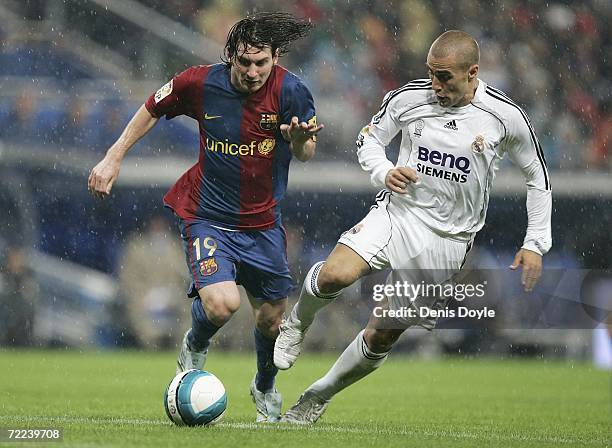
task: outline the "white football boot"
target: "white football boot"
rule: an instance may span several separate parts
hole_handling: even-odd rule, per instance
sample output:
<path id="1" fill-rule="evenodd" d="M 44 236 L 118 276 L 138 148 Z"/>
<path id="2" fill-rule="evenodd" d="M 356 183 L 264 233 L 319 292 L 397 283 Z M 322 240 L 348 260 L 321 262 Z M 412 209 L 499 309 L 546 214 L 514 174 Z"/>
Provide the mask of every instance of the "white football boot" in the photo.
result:
<path id="1" fill-rule="evenodd" d="M 264 393 L 259 391 L 256 386 L 255 379 L 254 377 L 250 387 L 250 394 L 256 406 L 256 422 L 269 422 L 274 423 L 280 421 L 280 417 L 282 404 L 282 398 L 280 393 L 274 388 L 272 392 Z"/>
<path id="2" fill-rule="evenodd" d="M 319 397 L 313 391 L 306 390 L 300 397 L 295 405 L 290 408 L 281 419 L 281 422 L 286 423 L 307 425 L 308 424 L 313 424 L 322 416 L 329 404 L 329 400 L 325 400 Z"/>
<path id="3" fill-rule="evenodd" d="M 303 342 L 307 329 L 302 329 L 299 322 L 292 319 L 291 313 L 288 318 L 284 320 L 279 327 L 279 334 L 275 342 L 274 351 L 274 363 L 277 368 L 281 370 L 286 370 L 292 367 L 300 354 Z"/>
<path id="4" fill-rule="evenodd" d="M 188 330 L 185 334 L 182 341 L 180 352 L 177 359 L 177 365 L 176 374 L 187 370 L 194 369 L 202 370 L 204 366 L 207 357 L 208 349 L 200 352 L 194 351 L 191 350 L 188 343 L 188 334 L 190 330 Z"/>

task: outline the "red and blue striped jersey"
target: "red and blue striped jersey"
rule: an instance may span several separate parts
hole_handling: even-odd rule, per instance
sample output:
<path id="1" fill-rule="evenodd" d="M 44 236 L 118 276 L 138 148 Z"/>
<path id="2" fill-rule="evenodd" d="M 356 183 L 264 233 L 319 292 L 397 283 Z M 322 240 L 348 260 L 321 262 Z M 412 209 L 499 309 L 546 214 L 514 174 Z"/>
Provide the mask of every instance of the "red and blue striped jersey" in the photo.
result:
<path id="1" fill-rule="evenodd" d="M 205 66 L 194 66 L 178 75 L 147 99 L 145 106 L 152 116 L 170 119 L 179 115 L 186 115 L 198 121 L 200 136 L 199 161 L 180 178 L 164 197 L 164 204 L 169 207 L 181 218 L 188 221 L 205 220 L 226 228 L 238 230 L 262 230 L 274 227 L 280 222 L 280 210 L 278 204 L 286 192 L 289 165 L 292 155 L 288 142 L 282 138 L 279 127 L 281 123 L 289 123 L 292 116 L 297 116 L 300 122 L 317 122 L 312 94 L 297 76 L 280 66 L 274 66 L 265 84 L 254 94 L 245 94 L 235 90 L 230 81 L 230 67 L 224 63 Z"/>

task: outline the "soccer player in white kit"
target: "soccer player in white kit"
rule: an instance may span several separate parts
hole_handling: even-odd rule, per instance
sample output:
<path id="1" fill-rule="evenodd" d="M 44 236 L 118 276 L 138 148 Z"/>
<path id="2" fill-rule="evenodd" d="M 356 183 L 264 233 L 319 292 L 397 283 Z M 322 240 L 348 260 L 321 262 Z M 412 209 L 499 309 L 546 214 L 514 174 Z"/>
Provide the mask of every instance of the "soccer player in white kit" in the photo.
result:
<path id="1" fill-rule="evenodd" d="M 434 41 L 427 56 L 428 79 L 415 80 L 386 95 L 379 111 L 357 137 L 357 151 L 360 164 L 370 175 L 373 184 L 384 189 L 376 196 L 376 203 L 362 221 L 341 236 L 336 246 L 326 261 L 315 264 L 305 278 L 299 300 L 284 323 L 275 345 L 274 362 L 279 369 L 289 369 L 298 357 L 304 336 L 318 310 L 333 301 L 345 287 L 372 271 L 391 267 L 392 275 L 419 272 L 423 275 L 415 282 L 440 283 L 448 280 L 461 269 L 476 233 L 483 227 L 493 180 L 500 161 L 507 154 L 520 169 L 526 179 L 528 224 L 524 241 L 510 268 L 522 268 L 522 283 L 527 292 L 533 288 L 541 274 L 543 255 L 551 248 L 551 187 L 541 147 L 526 114 L 507 96 L 478 78 L 479 44 L 468 34 L 461 31 L 446 31 Z M 372 372 L 383 363 L 395 342 L 407 327 L 416 325 L 431 329 L 435 326 L 436 318 L 418 317 L 399 319 L 391 323 L 386 319 L 372 315 L 366 327 L 346 349 L 326 375 L 307 388 L 298 401 L 284 416 L 284 421 L 295 423 L 313 423 L 320 417 L 335 394 Z M 399 158 L 395 166 L 386 158 L 385 148 L 400 131 L 402 136 Z M 433 309 L 444 307 L 443 298 L 413 298 L 416 304 Z M 403 304 L 399 298 L 389 297 L 387 309 L 397 308 Z"/>

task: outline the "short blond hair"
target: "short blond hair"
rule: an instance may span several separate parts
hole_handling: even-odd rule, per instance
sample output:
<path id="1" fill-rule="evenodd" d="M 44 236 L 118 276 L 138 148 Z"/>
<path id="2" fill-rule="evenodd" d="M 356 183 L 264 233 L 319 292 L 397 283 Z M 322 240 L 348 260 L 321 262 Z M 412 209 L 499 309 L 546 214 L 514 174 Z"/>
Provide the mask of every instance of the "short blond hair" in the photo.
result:
<path id="1" fill-rule="evenodd" d="M 469 34 L 463 31 L 457 30 L 449 30 L 440 35 L 432 44 L 429 51 L 432 56 L 440 58 L 455 56 L 459 64 L 467 69 L 473 65 L 479 64 L 480 52 L 478 44 L 474 38 Z"/>

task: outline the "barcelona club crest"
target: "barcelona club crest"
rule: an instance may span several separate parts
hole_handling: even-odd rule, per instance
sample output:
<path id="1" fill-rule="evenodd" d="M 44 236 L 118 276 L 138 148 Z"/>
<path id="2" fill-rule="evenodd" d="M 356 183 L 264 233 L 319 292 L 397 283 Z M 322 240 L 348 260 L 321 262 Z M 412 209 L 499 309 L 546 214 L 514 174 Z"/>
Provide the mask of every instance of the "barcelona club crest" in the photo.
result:
<path id="1" fill-rule="evenodd" d="M 199 266 L 201 275 L 205 276 L 209 276 L 212 275 L 217 272 L 218 268 L 218 266 L 214 257 L 200 261 Z"/>
<path id="2" fill-rule="evenodd" d="M 271 131 L 276 129 L 278 124 L 278 115 L 275 113 L 262 113 L 261 118 L 259 124 L 261 129 L 267 131 Z"/>
<path id="3" fill-rule="evenodd" d="M 267 138 L 269 139 L 265 139 L 258 144 L 258 152 L 262 155 L 267 155 L 274 149 L 275 145 L 275 139 Z"/>

